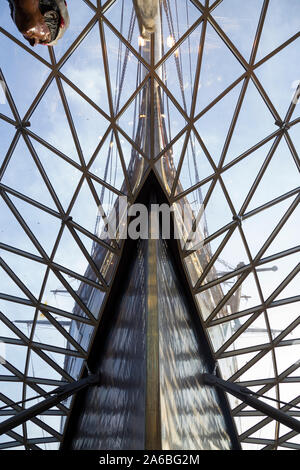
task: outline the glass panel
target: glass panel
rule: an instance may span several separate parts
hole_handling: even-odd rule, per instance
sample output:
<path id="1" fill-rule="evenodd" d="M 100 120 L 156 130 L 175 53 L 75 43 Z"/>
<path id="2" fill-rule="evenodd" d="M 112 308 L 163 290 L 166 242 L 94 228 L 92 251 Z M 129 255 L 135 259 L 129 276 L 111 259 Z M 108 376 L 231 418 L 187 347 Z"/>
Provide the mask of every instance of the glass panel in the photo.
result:
<path id="1" fill-rule="evenodd" d="M 55 208 L 55 205 L 51 195 L 44 181 L 37 165 L 23 139 L 21 138 L 6 168 L 6 170 L 2 179 L 2 183 L 29 197 L 51 208 Z"/>
<path id="2" fill-rule="evenodd" d="M 262 97 L 257 90 L 254 84 L 250 81 L 240 110 L 239 115 L 229 147 L 225 162 L 227 163 L 246 151 L 272 133 L 277 129 L 275 125 L 275 120 L 271 113 L 265 104 Z"/>
<path id="3" fill-rule="evenodd" d="M 248 211 L 255 208 L 273 199 L 298 187 L 300 182 L 299 173 L 294 160 L 290 152 L 284 139 L 282 139 L 277 148 L 254 194 L 248 207 Z M 265 146 L 265 155 L 267 155 L 267 146 Z"/>
<path id="4" fill-rule="evenodd" d="M 113 108 L 116 115 L 119 112 L 135 91 L 146 75 L 147 71 L 142 64 L 136 57 L 121 41 L 111 30 L 109 27 L 104 24 L 104 30 L 107 49 L 107 56 L 110 78 L 110 84 L 112 96 Z"/>
<path id="5" fill-rule="evenodd" d="M 298 0 L 289 0 L 288 7 L 280 0 L 272 0 L 269 5 L 268 8 L 259 48 L 258 51 L 257 60 L 259 60 L 268 54 L 298 32 L 299 30 L 299 26 L 298 17 L 299 19 L 300 6 Z"/>
<path id="6" fill-rule="evenodd" d="M 244 220 L 243 225 L 243 230 L 245 234 L 250 250 L 254 257 L 262 247 L 275 228 L 278 224 L 288 208 L 291 204 L 291 200 L 289 199 L 275 205 Z M 259 232 L 257 229 L 258 225 L 260 228 Z"/>
<path id="7" fill-rule="evenodd" d="M 265 90 L 268 94 L 273 104 L 283 120 L 285 117 L 295 92 L 294 86 L 297 79 L 299 79 L 300 67 L 297 61 L 300 42 L 298 37 L 298 39 L 288 46 L 265 63 L 261 67 L 257 68 L 255 72 Z M 299 109 L 296 109 L 294 117 L 299 116 Z M 289 66 L 292 62 L 296 65 L 295 69 Z M 276 76 L 276 80 L 274 80 L 274 76 Z"/>
<path id="8" fill-rule="evenodd" d="M 206 40 L 204 45 L 204 49 L 200 75 L 199 89 L 197 99 L 196 114 L 204 108 L 214 99 L 219 95 L 230 85 L 244 73 L 244 70 L 238 61 L 225 44 L 213 28 L 208 23 L 206 33 Z"/>
<path id="9" fill-rule="evenodd" d="M 56 45 L 54 50 L 57 61 L 62 57 L 73 43 L 78 36 L 80 32 L 84 29 L 93 16 L 93 10 L 87 6 L 85 2 L 81 1 L 77 2 L 68 2 L 68 10 L 71 21 L 68 29 L 64 35 L 62 41 L 58 41 Z"/>
<path id="10" fill-rule="evenodd" d="M 190 113 L 195 81 L 195 77 L 196 69 L 198 64 L 200 48 L 200 42 L 202 30 L 202 25 L 200 25 L 187 38 L 163 64 L 157 71 L 158 74 L 165 84 L 171 91 L 173 95 L 186 113 Z M 168 49 L 175 45 L 175 41 L 172 35 L 169 35 L 163 43 L 163 54 L 168 52 Z"/>
<path id="11" fill-rule="evenodd" d="M 249 60 L 261 11 L 263 0 L 251 0 L 251 2 L 243 2 L 243 6 L 239 0 L 227 0 L 221 3 L 213 12 L 213 16 L 233 43 L 235 46 L 248 62 Z"/>
<path id="12" fill-rule="evenodd" d="M 273 141 L 261 147 L 257 150 L 241 160 L 222 174 L 222 178 L 237 212 L 238 214 L 250 190 L 267 156 L 273 142 Z M 270 190 L 274 188 L 276 192 L 276 185 L 268 185 L 267 181 L 266 184 L 261 183 L 262 188 L 261 191 L 257 189 L 248 207 L 248 211 L 251 208 L 255 208 L 270 200 Z"/>
<path id="13" fill-rule="evenodd" d="M 54 81 L 53 81 L 38 105 L 30 119 L 31 126 L 30 129 L 44 140 L 54 147 L 60 152 L 64 153 L 68 157 L 77 162 L 79 161 L 78 155 L 63 106 L 57 87 Z"/>
<path id="14" fill-rule="evenodd" d="M 9 90 L 12 95 L 21 118 L 23 118 L 34 99 L 40 90 L 43 83 L 49 76 L 51 69 L 28 53 L 24 53 L 22 49 L 2 34 L 1 37 L 1 49 L 2 53 L 1 62 L 5 63 L 4 76 Z M 17 35 L 16 27 L 14 27 L 13 35 Z M 24 70 L 30 71 L 30 73 L 24 73 Z M 47 50 L 45 50 L 46 58 L 48 55 Z M 7 21 L 11 22 L 9 15 Z M 39 49 L 47 49 L 45 48 L 39 47 Z M 19 35 L 19 39 L 23 40 Z"/>
<path id="15" fill-rule="evenodd" d="M 182 186 L 182 190 L 187 189 L 196 184 L 200 181 L 213 174 L 213 169 L 209 160 L 203 150 L 198 140 L 193 132 L 192 132 L 189 138 L 188 144 L 186 149 L 185 154 L 180 172 L 180 182 Z"/>
<path id="16" fill-rule="evenodd" d="M 61 69 L 63 74 L 108 114 L 109 110 L 107 94 L 102 91 L 106 89 L 106 84 L 105 75 L 102 52 L 100 44 L 100 40 L 99 29 L 96 24 L 93 28 Z"/>
<path id="17" fill-rule="evenodd" d="M 195 122 L 195 126 L 200 136 L 203 141 L 216 165 L 218 165 L 223 147 L 229 130 L 229 127 L 233 118 L 233 113 L 236 106 L 243 82 L 242 82 L 237 85 L 219 101 Z M 218 118 L 222 115 L 222 119 Z"/>

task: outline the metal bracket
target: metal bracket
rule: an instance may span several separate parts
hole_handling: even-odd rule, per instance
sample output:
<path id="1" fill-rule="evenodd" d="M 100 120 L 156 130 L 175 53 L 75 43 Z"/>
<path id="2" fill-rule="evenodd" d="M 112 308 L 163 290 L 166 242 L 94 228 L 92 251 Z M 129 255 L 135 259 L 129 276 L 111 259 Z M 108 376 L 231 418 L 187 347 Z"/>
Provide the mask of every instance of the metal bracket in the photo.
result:
<path id="1" fill-rule="evenodd" d="M 25 410 L 19 412 L 14 416 L 6 420 L 0 424 L 0 435 L 4 434 L 16 427 L 35 417 L 55 406 L 70 396 L 82 390 L 87 387 L 92 385 L 96 385 L 100 383 L 100 377 L 97 373 L 93 375 L 88 375 L 87 377 L 75 382 L 65 385 L 61 386 L 49 393 L 52 395 L 54 395 L 31 407 Z"/>
<path id="2" fill-rule="evenodd" d="M 288 415 L 283 411 L 279 409 L 273 407 L 260 400 L 254 396 L 254 392 L 247 388 L 231 382 L 223 380 L 215 375 L 209 374 L 201 374 L 201 377 L 203 384 L 217 387 L 230 394 L 236 397 L 253 408 L 259 411 L 273 419 L 292 429 L 298 433 L 300 433 L 300 422 L 294 418 Z"/>

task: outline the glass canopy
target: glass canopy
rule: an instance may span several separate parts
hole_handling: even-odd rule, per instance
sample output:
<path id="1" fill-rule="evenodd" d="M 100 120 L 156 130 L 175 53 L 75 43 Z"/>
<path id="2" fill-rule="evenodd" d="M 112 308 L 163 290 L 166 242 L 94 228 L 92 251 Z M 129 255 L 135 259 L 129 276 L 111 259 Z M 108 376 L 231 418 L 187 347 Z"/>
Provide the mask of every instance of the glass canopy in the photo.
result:
<path id="1" fill-rule="evenodd" d="M 300 347 L 299 291 L 300 273 L 299 253 L 300 213 L 299 177 L 300 125 L 299 0 L 159 0 L 155 33 L 145 39 L 141 34 L 135 8 L 130 0 L 69 0 L 68 5 L 72 25 L 55 48 L 27 47 L 11 20 L 8 3 L 4 2 L 0 15 L 1 50 L 0 89 L 0 240 L 1 259 L 0 320 L 0 421 L 42 400 L 43 396 L 64 382 L 70 382 L 81 377 L 113 282 L 122 251 L 123 241 L 100 238 L 106 220 L 120 196 L 127 196 L 129 206 L 133 203 L 151 171 L 156 175 L 171 206 L 189 203 L 193 223 L 202 215 L 202 242 L 188 249 L 182 245 L 180 254 L 212 352 L 223 378 L 246 386 L 294 417 L 299 417 Z M 300 449 L 300 437 L 293 431 L 229 396 L 229 401 L 243 449 Z M 0 437 L 0 449 L 57 449 L 63 439 L 65 425 L 73 407 L 70 399 Z M 102 252 L 101 264 L 95 255 Z"/>

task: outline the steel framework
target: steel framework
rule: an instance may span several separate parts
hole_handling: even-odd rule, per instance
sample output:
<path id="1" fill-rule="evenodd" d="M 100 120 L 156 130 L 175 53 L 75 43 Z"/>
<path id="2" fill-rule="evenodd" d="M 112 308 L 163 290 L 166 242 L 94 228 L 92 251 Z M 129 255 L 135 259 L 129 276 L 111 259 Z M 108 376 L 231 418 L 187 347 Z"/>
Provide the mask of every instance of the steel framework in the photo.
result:
<path id="1" fill-rule="evenodd" d="M 122 252 L 122 242 L 101 240 L 93 231 L 90 223 L 75 210 L 82 195 L 86 194 L 85 205 L 105 206 L 100 194 L 104 188 L 111 201 L 125 194 L 132 205 L 151 170 L 155 173 L 171 205 L 193 197 L 200 188 L 208 217 L 217 198 L 232 216 L 205 236 L 204 245 L 217 247 L 197 277 L 191 267 L 195 252 L 201 251 L 201 247 L 181 251 L 182 262 L 190 281 L 190 288 L 199 306 L 199 315 L 223 377 L 264 395 L 288 401 L 280 410 L 298 419 L 300 413 L 292 408 L 300 402 L 297 390 L 299 382 L 299 359 L 294 352 L 299 342 L 299 313 L 288 316 L 286 310 L 299 307 L 300 295 L 295 289 L 299 284 L 299 245 L 291 244 L 284 229 L 299 224 L 299 186 L 281 189 L 279 172 L 271 174 L 280 194 L 268 199 L 269 186 L 264 180 L 283 144 L 286 149 L 286 158 L 298 176 L 300 167 L 298 151 L 300 118 L 297 114 L 300 86 L 295 88 L 289 102 L 279 109 L 260 76 L 260 71 L 278 57 L 289 56 L 290 48 L 299 42 L 299 31 L 261 57 L 257 58 L 263 34 L 274 0 L 256 1 L 254 7 L 258 21 L 249 59 L 240 52 L 240 48 L 218 16 L 218 8 L 229 6 L 228 0 L 205 1 L 189 0 L 185 3 L 192 19 L 183 29 L 176 31 L 173 45 L 165 50 L 161 60 L 155 62 L 153 35 L 150 44 L 150 61 L 144 59 L 134 37 L 126 36 L 113 12 L 122 5 L 122 0 L 95 1 L 79 0 L 88 13 L 88 22 L 77 24 L 70 42 L 65 49 L 31 50 L 6 27 L 0 26 L 1 40 L 13 63 L 15 50 L 43 70 L 43 81 L 23 112 L 13 94 L 15 76 L 10 75 L 8 55 L 1 65 L 0 76 L 6 99 L 6 106 L 0 116 L 4 137 L 9 141 L 0 158 L 0 181 L 1 209 L 7 220 L 2 232 L 9 231 L 10 219 L 19 227 L 20 238 L 7 237 L 0 244 L 2 255 L 0 259 L 1 273 L 8 280 L 0 294 L 0 322 L 5 332 L 0 339 L 5 346 L 19 348 L 25 359 L 23 367 L 15 365 L 13 353 L 2 359 L 0 381 L 7 392 L 0 393 L 0 400 L 9 407 L 0 412 L 2 420 L 25 409 L 15 403 L 13 388 L 21 384 L 20 398 L 24 400 L 34 394 L 43 394 L 64 382 L 69 384 L 81 376 L 70 377 L 64 367 L 64 357 L 72 357 L 82 361 L 82 372 L 92 344 L 102 312 L 93 312 L 72 286 L 72 282 L 84 283 L 103 293 L 102 310 L 115 277 L 94 263 L 90 247 L 94 242 L 106 250 L 115 272 Z M 281 448 L 300 449 L 299 435 L 294 431 L 289 431 L 261 412 L 248 408 L 245 403 L 232 402 L 232 414 L 241 424 L 239 439 L 243 445 L 267 450 Z M 57 406 L 14 431 L 8 431 L 0 448 L 44 449 L 61 441 L 64 435 L 58 417 L 68 417 L 72 408 L 72 402 Z M 202 108 L 198 104 L 203 88 L 201 84 L 206 47 L 214 53 L 211 43 L 211 30 L 241 70 L 240 75 L 233 75 L 231 82 Z M 240 131 L 238 125 L 252 86 L 257 93 L 257 98 L 274 123 L 272 131 L 262 125 L 263 138 L 254 139 L 249 147 L 229 158 L 232 141 Z M 107 102 L 105 106 L 76 80 L 76 74 L 70 75 L 66 67 L 86 44 L 90 34 L 98 32 L 98 44 L 90 43 L 83 51 L 101 64 L 103 76 L 97 75 Z M 164 73 L 168 63 L 180 54 L 197 31 L 199 40 L 193 57 L 195 62 L 190 107 L 181 98 L 182 86 L 169 85 Z M 143 68 L 145 74 L 116 107 L 113 96 L 115 65 L 109 45 L 113 39 L 137 67 Z M 158 85 L 167 103 L 181 119 L 181 129 L 156 153 L 154 123 L 155 114 L 154 89 Z M 128 116 L 148 83 L 151 91 L 150 150 L 142 148 L 129 132 Z M 200 124 L 209 113 L 217 109 L 215 134 L 223 118 L 218 108 L 234 90 L 238 93 L 237 101 L 230 102 L 230 117 L 219 156 L 212 152 Z M 62 125 L 70 146 L 69 152 L 49 135 L 42 132 L 35 118 L 51 86 L 56 89 L 57 103 L 46 113 L 45 122 L 57 129 Z M 247 163 L 261 150 L 265 155 L 244 197 L 233 203 L 234 185 L 227 184 L 227 177 L 233 169 L 246 181 Z M 181 180 L 187 171 L 188 148 L 193 137 L 212 171 L 182 187 Z M 97 116 L 103 124 L 104 134 L 100 137 L 97 125 L 90 124 L 97 146 L 87 152 L 77 116 L 71 107 L 71 96 L 76 96 L 83 108 L 81 117 Z M 225 248 L 234 249 L 236 241 L 238 237 L 246 254 L 247 262 L 218 277 L 213 275 L 216 264 Z M 290 269 L 269 293 L 257 268 L 290 259 Z M 226 308 L 229 301 L 252 277 L 257 297 L 250 307 L 230 313 Z M 61 284 L 82 313 L 79 317 L 72 308 L 61 308 L 44 301 L 50 285 L 54 288 Z M 100 155 L 105 163 L 107 143 L 116 150 L 122 185 L 103 171 L 94 171 Z M 68 319 L 91 326 L 89 344 L 81 344 L 58 319 Z M 37 337 L 37 325 L 41 313 L 64 342 L 61 347 L 56 340 L 40 341 Z M 231 283 L 212 311 L 204 312 L 201 302 L 204 295 L 213 296 L 215 287 L 225 285 Z M 144 162 L 145 170 L 133 183 L 129 168 L 128 148 Z M 258 319 L 265 325 L 266 341 L 248 340 L 248 330 Z M 28 191 L 22 183 L 22 172 L 30 164 L 36 170 L 32 175 L 40 189 L 40 199 L 31 184 Z M 179 154 L 172 179 L 166 180 L 161 169 L 170 152 Z M 16 167 L 15 181 L 7 177 L 21 144 L 23 149 L 23 167 Z M 38 274 L 38 289 L 25 274 L 26 262 L 35 267 L 37 273 L 43 272 L 42 282 Z M 288 318 L 278 335 L 272 331 L 272 318 L 279 312 Z M 94 277 L 86 277 L 84 268 L 75 267 L 72 258 L 78 254 L 93 271 Z M 14 322 L 25 317 L 31 312 L 32 327 L 26 335 Z M 52 220 L 57 235 L 50 248 L 44 237 Z M 214 333 L 229 326 L 228 335 L 220 345 L 214 341 Z M 43 364 L 42 375 L 35 377 L 30 371 L 35 359 Z M 263 185 L 266 196 L 263 204 L 251 203 Z M 67 170 L 67 180 L 59 187 L 59 168 L 61 162 Z M 161 9 L 166 12 L 174 9 L 178 2 L 161 0 Z M 271 217 L 275 221 L 269 231 L 262 227 L 261 216 Z M 263 375 L 260 366 L 268 356 L 272 371 Z M 284 233 L 279 252 L 269 248 Z M 228 360 L 235 361 L 236 369 L 230 376 L 226 365 Z M 28 211 L 39 215 L 38 228 L 33 223 Z M 252 242 L 256 235 L 260 241 L 259 249 L 253 251 Z M 281 349 L 287 351 L 283 364 L 279 361 Z M 254 232 L 246 229 L 248 221 L 254 224 Z M 67 204 L 63 192 L 72 191 Z M 297 63 L 290 63 L 297 78 Z M 65 119 L 62 124 L 57 117 L 62 115 Z M 291 393 L 286 399 L 287 384 Z M 76 181 L 68 191 L 72 178 Z M 43 156 L 48 155 L 48 167 Z M 57 255 L 65 252 L 65 259 Z M 47 194 L 48 204 L 42 194 Z M 80 73 L 84 76 L 84 64 Z"/>

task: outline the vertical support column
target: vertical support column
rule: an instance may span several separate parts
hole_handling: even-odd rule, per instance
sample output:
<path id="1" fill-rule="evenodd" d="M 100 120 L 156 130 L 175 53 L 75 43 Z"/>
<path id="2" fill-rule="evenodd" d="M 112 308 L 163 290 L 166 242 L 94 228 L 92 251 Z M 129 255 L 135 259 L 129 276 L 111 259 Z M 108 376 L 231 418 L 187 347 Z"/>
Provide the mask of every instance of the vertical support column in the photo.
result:
<path id="1" fill-rule="evenodd" d="M 147 265 L 147 305 L 148 309 L 147 322 L 147 365 L 146 378 L 147 382 L 146 389 L 146 414 L 145 425 L 146 429 L 145 436 L 145 450 L 160 450 L 162 445 L 161 440 L 161 424 L 160 401 L 160 380 L 159 357 L 159 341 L 158 308 L 157 281 L 157 240 L 149 239 L 148 242 Z"/>

